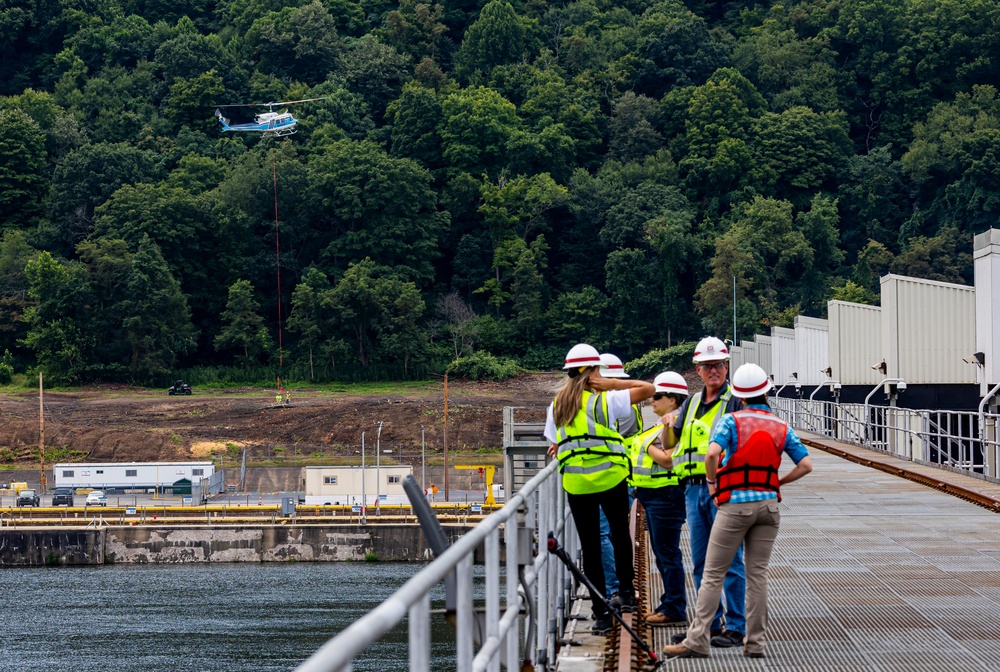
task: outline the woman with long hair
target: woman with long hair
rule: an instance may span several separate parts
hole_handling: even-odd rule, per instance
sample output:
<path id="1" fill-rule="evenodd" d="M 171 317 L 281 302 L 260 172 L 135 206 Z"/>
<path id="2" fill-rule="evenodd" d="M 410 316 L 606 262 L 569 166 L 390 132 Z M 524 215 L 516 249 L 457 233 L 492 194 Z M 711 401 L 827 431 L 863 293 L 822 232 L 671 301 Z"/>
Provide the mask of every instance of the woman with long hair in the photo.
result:
<path id="1" fill-rule="evenodd" d="M 611 529 L 622 611 L 636 611 L 632 546 L 628 524 L 629 501 L 627 488 L 630 466 L 625 440 L 615 428 L 618 421 L 626 420 L 634 412 L 631 406 L 651 397 L 654 392 L 653 384 L 637 380 L 601 377 L 600 356 L 596 349 L 586 344 L 577 344 L 567 354 L 564 365 L 568 376 L 547 412 L 545 436 L 551 443 L 549 452 L 558 459 L 564 487 L 580 540 L 583 559 L 583 572 L 603 596 L 606 586 L 601 557 L 599 511 L 603 510 Z M 605 603 L 591 594 L 595 634 L 605 634 L 611 630 L 612 618 Z"/>

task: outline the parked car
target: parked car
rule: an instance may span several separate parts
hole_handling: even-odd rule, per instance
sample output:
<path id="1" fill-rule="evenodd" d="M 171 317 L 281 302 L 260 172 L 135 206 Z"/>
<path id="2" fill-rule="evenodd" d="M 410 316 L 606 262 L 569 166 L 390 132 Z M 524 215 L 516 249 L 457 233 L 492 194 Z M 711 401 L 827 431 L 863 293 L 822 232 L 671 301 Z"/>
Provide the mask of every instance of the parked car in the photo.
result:
<path id="1" fill-rule="evenodd" d="M 36 507 L 40 505 L 40 498 L 37 492 L 32 489 L 23 489 L 18 494 L 16 502 L 16 506 L 34 506 Z"/>
<path id="2" fill-rule="evenodd" d="M 87 495 L 86 504 L 88 506 L 107 506 L 107 497 L 103 491 L 97 490 L 93 490 Z"/>
<path id="3" fill-rule="evenodd" d="M 52 497 L 52 506 L 56 506 L 65 505 L 71 507 L 74 505 L 73 494 L 73 490 L 70 488 L 56 488 Z"/>

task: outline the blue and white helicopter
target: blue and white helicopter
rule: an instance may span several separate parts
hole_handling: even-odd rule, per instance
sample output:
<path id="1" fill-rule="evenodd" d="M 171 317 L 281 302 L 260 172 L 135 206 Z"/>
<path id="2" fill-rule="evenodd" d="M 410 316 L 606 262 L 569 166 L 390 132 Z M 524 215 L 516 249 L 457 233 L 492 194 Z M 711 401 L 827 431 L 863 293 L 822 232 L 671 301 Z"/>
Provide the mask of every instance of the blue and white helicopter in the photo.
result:
<path id="1" fill-rule="evenodd" d="M 242 104 L 218 105 L 214 116 L 219 119 L 224 132 L 255 132 L 280 137 L 294 134 L 298 120 L 288 111 L 275 112 L 273 108 L 277 106 L 283 106 L 321 100 L 325 98 L 316 98 L 258 104 Z M 231 124 L 230 119 L 224 116 L 219 108 L 227 107 L 267 107 L 268 111 L 255 115 L 254 122 Z"/>

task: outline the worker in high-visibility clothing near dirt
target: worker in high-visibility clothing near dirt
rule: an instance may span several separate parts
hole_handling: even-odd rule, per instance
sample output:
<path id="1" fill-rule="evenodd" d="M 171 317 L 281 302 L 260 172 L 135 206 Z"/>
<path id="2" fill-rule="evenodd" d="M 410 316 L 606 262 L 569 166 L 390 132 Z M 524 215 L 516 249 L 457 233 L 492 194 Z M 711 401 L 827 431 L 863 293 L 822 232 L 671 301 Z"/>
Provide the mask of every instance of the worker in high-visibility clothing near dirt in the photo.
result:
<path id="1" fill-rule="evenodd" d="M 583 558 L 583 572 L 603 598 L 606 588 L 602 564 L 598 511 L 603 510 L 611 528 L 622 611 L 636 611 L 632 542 L 628 527 L 628 499 L 627 482 L 630 466 L 624 439 L 614 426 L 632 413 L 632 406 L 652 396 L 654 389 L 651 383 L 636 380 L 607 378 L 600 376 L 600 356 L 596 349 L 586 344 L 578 344 L 567 352 L 563 368 L 569 375 L 548 409 L 544 434 L 551 443 L 549 451 L 559 462 L 563 485 L 579 536 Z M 594 634 L 607 634 L 612 628 L 612 618 L 605 601 L 591 594 Z"/>
<path id="2" fill-rule="evenodd" d="M 614 553 L 609 524 L 605 515 L 601 511 L 600 516 L 600 525 L 602 556 L 602 562 L 606 584 L 606 592 L 610 599 L 611 607 L 620 609 L 619 583 L 615 566 Z M 640 405 L 632 404 L 633 413 L 630 417 L 617 422 L 615 427 L 627 443 L 644 429 Z M 625 372 L 623 363 L 619 357 L 610 353 L 600 353 L 601 365 L 600 373 L 602 377 L 611 378 L 630 378 L 629 374 Z M 630 496 L 630 508 L 632 500 Z"/>
<path id="3" fill-rule="evenodd" d="M 744 402 L 745 408 L 723 418 L 712 436 L 706 463 L 707 485 L 719 509 L 711 531 L 708 551 L 694 618 L 682 642 L 664 649 L 664 655 L 676 657 L 707 657 L 710 649 L 710 626 L 722 589 L 725 575 L 741 544 L 745 544 L 747 630 L 743 656 L 763 659 L 767 618 L 767 579 L 768 565 L 780 524 L 780 487 L 799 479 L 812 471 L 811 458 L 792 427 L 772 413 L 767 402 L 767 392 L 774 386 L 760 365 L 743 364 L 733 375 L 732 394 Z M 796 465 L 782 476 L 778 474 L 783 452 L 791 458 Z"/>
<path id="4" fill-rule="evenodd" d="M 686 518 L 685 493 L 674 471 L 671 453 L 659 444 L 663 427 L 662 421 L 632 438 L 629 455 L 632 463 L 631 483 L 635 497 L 643 507 L 651 547 L 662 579 L 663 591 L 656 606 L 643 615 L 645 623 L 654 626 L 681 626 L 687 624 L 684 568 L 680 546 L 681 531 Z M 688 396 L 688 388 L 685 380 L 679 373 L 668 371 L 655 376 L 652 409 L 661 419 L 674 413 Z"/>

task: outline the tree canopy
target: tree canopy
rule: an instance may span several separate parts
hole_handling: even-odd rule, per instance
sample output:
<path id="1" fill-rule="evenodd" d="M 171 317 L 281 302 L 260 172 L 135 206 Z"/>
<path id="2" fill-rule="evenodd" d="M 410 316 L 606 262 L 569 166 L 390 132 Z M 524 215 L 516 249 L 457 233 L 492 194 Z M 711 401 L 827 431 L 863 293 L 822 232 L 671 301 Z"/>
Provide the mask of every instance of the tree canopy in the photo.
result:
<path id="1" fill-rule="evenodd" d="M 456 2 L 324 0 L 143 2 L 111 0 L 74 7 L 14 0 L 0 7 L 0 311 L 0 341 L 20 373 L 41 369 L 53 380 L 163 382 L 180 370 L 227 370 L 315 379 L 420 377 L 481 351 L 531 367 L 557 365 L 560 351 L 581 340 L 630 359 L 711 333 L 737 341 L 802 314 L 823 316 L 830 297 L 872 302 L 885 271 L 964 283 L 972 281 L 971 236 L 995 224 L 1000 206 L 1000 7 L 988 0 L 843 0 L 837 3 L 692 2 Z M 247 121 L 275 101 L 305 101 L 285 108 L 299 120 L 292 137 L 223 132 L 212 113 Z"/>

